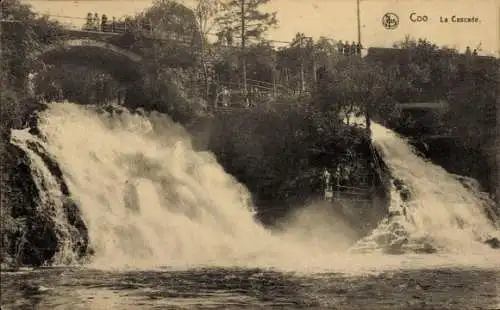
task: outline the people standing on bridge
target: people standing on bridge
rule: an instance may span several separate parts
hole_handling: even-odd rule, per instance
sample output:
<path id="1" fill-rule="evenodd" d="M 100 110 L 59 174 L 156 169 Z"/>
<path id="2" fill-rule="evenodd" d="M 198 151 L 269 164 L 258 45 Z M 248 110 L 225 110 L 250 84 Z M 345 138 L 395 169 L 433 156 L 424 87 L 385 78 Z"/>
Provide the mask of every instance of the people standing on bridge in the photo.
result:
<path id="1" fill-rule="evenodd" d="M 351 56 L 356 54 L 357 46 L 355 42 L 353 40 L 350 46 L 350 54 Z"/>
<path id="2" fill-rule="evenodd" d="M 466 47 L 465 55 L 467 56 L 471 56 L 471 54 L 472 54 L 469 46 Z"/>
<path id="3" fill-rule="evenodd" d="M 102 32 L 106 32 L 108 31 L 107 26 L 107 24 L 108 20 L 106 15 L 104 13 L 101 18 L 101 30 Z"/>
<path id="4" fill-rule="evenodd" d="M 343 46 L 343 52 L 344 56 L 349 56 L 350 52 L 350 47 L 348 41 L 345 41 L 344 45 Z"/>
<path id="5" fill-rule="evenodd" d="M 84 30 L 92 30 L 93 28 L 93 17 L 91 12 L 90 11 L 87 15 L 86 20 L 86 22 L 84 26 Z"/>
<path id="6" fill-rule="evenodd" d="M 95 13 L 94 15 L 94 19 L 93 23 L 94 25 L 94 29 L 96 32 L 100 28 L 99 24 L 100 26 L 100 19 L 98 13 Z"/>
<path id="7" fill-rule="evenodd" d="M 338 41 L 337 46 L 337 50 L 340 55 L 344 54 L 343 53 L 343 45 L 342 41 Z"/>
<path id="8" fill-rule="evenodd" d="M 356 53 L 357 55 L 361 55 L 362 47 L 360 42 L 359 41 L 356 45 Z"/>
<path id="9" fill-rule="evenodd" d="M 113 32 L 116 32 L 116 17 L 114 16 L 112 17 L 111 32 L 115 33 Z"/>

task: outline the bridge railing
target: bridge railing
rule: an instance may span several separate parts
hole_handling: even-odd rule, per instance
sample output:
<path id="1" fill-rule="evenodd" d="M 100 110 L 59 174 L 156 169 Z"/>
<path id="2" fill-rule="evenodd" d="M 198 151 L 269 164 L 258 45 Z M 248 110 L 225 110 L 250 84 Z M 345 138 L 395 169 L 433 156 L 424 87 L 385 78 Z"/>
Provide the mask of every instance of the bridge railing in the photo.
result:
<path id="1" fill-rule="evenodd" d="M 372 194 L 373 192 L 371 188 L 367 187 L 352 187 L 339 185 L 335 185 L 325 189 L 324 199 L 328 201 L 337 201 L 341 203 L 349 202 L 368 203 L 372 201 Z"/>
<path id="2" fill-rule="evenodd" d="M 153 29 L 151 22 L 145 23 L 134 23 L 130 21 L 126 21 L 106 20 L 99 23 L 92 22 L 88 22 L 80 28 L 85 31 L 92 31 L 101 32 L 116 33 L 120 34 L 135 30 L 140 30 L 146 33 L 152 33 Z"/>

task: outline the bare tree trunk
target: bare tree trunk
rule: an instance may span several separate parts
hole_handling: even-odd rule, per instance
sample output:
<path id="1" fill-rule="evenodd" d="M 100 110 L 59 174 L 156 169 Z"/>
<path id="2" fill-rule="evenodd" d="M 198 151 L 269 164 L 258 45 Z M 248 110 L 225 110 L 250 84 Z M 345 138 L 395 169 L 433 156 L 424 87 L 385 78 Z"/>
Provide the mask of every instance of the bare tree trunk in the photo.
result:
<path id="1" fill-rule="evenodd" d="M 301 56 L 300 75 L 300 94 L 302 95 L 305 91 L 305 83 L 304 64 L 304 56 L 303 43 L 303 39 L 304 38 L 300 37 L 300 46 Z"/>
<path id="2" fill-rule="evenodd" d="M 312 66 L 313 72 L 313 79 L 315 85 L 317 82 L 317 70 L 316 66 L 317 67 L 316 59 L 317 58 L 313 57 L 313 62 Z"/>
<path id="3" fill-rule="evenodd" d="M 272 87 L 273 95 L 273 99 L 276 99 L 277 95 L 276 79 L 276 75 L 277 75 L 276 69 L 273 69 L 273 89 Z"/>
<path id="4" fill-rule="evenodd" d="M 242 77 L 243 89 L 245 101 L 247 100 L 247 80 L 246 61 L 246 54 L 245 49 L 246 45 L 245 24 L 245 0 L 241 0 L 241 39 L 242 65 Z"/>
<path id="5" fill-rule="evenodd" d="M 209 79 L 208 68 L 206 59 L 206 55 L 205 51 L 206 47 L 204 39 L 206 39 L 205 38 L 202 31 L 200 31 L 201 39 L 201 48 L 200 59 L 202 66 L 204 78 L 204 99 L 208 99 L 209 98 L 210 90 Z"/>

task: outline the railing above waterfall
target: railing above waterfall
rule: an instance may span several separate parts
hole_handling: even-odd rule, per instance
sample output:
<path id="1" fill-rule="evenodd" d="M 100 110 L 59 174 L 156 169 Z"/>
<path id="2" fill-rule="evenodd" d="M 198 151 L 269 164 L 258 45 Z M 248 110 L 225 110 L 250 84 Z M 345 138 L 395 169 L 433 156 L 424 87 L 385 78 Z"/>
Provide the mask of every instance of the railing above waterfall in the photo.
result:
<path id="1" fill-rule="evenodd" d="M 369 183 L 365 180 L 365 182 L 360 182 L 364 185 L 356 186 L 342 184 L 340 178 L 337 176 L 335 185 L 332 181 L 332 177 L 329 171 L 325 170 L 323 175 L 325 183 L 324 192 L 324 200 L 332 202 L 336 201 L 342 204 L 346 202 L 352 202 L 356 204 L 369 203 L 372 199 L 373 188 L 366 185 Z M 369 175 L 365 175 L 363 179 L 367 179 Z"/>
<path id="2" fill-rule="evenodd" d="M 325 188 L 324 195 L 324 199 L 331 202 L 336 201 L 341 202 L 350 202 L 367 203 L 371 202 L 372 189 L 367 187 L 355 187 L 339 185 L 331 186 Z"/>

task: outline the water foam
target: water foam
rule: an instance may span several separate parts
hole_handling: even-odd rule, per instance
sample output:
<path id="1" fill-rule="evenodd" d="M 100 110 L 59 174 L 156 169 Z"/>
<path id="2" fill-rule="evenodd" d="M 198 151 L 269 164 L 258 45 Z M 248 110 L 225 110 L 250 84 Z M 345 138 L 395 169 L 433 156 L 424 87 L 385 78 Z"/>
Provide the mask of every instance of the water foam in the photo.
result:
<path id="1" fill-rule="evenodd" d="M 210 153 L 193 151 L 186 133 L 179 127 L 160 114 L 152 114 L 149 118 L 123 111 L 98 112 L 92 107 L 83 107 L 67 103 L 52 104 L 41 116 L 39 127 L 45 138 L 47 150 L 56 158 L 64 173 L 66 181 L 75 201 L 80 207 L 89 230 L 91 245 L 95 252 L 94 263 L 98 265 L 125 263 L 133 265 L 150 264 L 199 264 L 229 260 L 241 248 L 247 249 L 256 246 L 255 240 L 265 240 L 270 233 L 255 223 L 249 200 L 249 193 L 220 167 Z"/>
<path id="2" fill-rule="evenodd" d="M 488 202 L 474 186 L 466 186 L 455 176 L 417 155 L 415 151 L 407 141 L 392 131 L 378 124 L 374 123 L 372 127 L 372 136 L 374 144 L 381 154 L 389 168 L 394 181 L 391 185 L 391 201 L 389 211 L 390 216 L 384 220 L 372 234 L 358 243 L 357 248 L 383 249 L 385 245 L 400 251 L 420 251 L 429 252 L 440 251 L 460 253 L 469 253 L 473 251 L 483 251 L 486 246 L 482 242 L 490 238 L 499 236 L 495 223 L 489 220 L 486 214 L 494 214 Z"/>
<path id="3" fill-rule="evenodd" d="M 316 223 L 318 217 L 335 219 L 335 214 L 316 206 L 305 211 L 318 214 L 290 222 L 284 234 L 272 233 L 256 222 L 248 191 L 222 169 L 212 154 L 193 150 L 188 134 L 167 117 L 158 113 L 131 113 L 121 108 L 105 109 L 66 103 L 52 103 L 39 117 L 39 128 L 43 137 L 43 147 L 58 161 L 73 200 L 78 204 L 89 231 L 90 245 L 94 251 L 90 266 L 101 268 L 150 268 L 162 266 L 181 268 L 196 266 L 209 266 L 270 267 L 288 270 L 359 272 L 366 270 L 407 267 L 414 265 L 434 264 L 436 260 L 426 261 L 420 257 L 389 257 L 375 253 L 367 254 L 346 253 L 345 248 L 348 230 L 338 224 L 333 230 L 327 228 L 329 222 Z M 452 240 L 454 245 L 467 245 L 467 238 L 456 238 L 456 232 L 468 236 L 488 233 L 491 227 L 477 206 L 475 198 L 447 176 L 445 172 L 423 161 L 410 151 L 407 145 L 381 126 L 374 124 L 374 139 L 383 150 L 395 177 L 402 179 L 410 185 L 415 198 L 410 209 L 413 227 L 404 221 L 400 221 L 412 235 L 438 236 L 436 240 L 441 243 Z M 15 130 L 14 134 L 21 145 L 33 137 Z M 451 220 L 458 216 L 467 224 L 460 227 Z M 438 186 L 427 186 L 430 177 Z M 443 264 L 454 260 L 443 258 L 438 260 Z M 34 167 L 43 166 L 42 162 L 33 162 Z M 433 208 L 428 202 L 436 200 Z M 424 178 L 423 182 L 415 178 Z"/>

